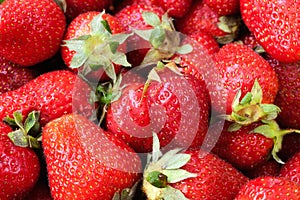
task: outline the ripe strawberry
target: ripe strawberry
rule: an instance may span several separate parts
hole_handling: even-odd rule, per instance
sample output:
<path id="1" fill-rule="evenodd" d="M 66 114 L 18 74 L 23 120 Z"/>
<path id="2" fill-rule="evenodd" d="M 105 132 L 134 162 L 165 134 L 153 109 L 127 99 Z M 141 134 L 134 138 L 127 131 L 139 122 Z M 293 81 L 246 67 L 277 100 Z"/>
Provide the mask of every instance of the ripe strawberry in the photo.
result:
<path id="1" fill-rule="evenodd" d="M 147 152 L 151 151 L 152 145 L 152 137 L 151 132 L 156 131 L 161 139 L 161 146 L 168 148 L 175 146 L 188 147 L 197 147 L 201 145 L 207 132 L 210 108 L 210 103 L 205 83 L 190 75 L 179 75 L 167 67 L 158 70 L 154 77 L 159 77 L 159 80 L 150 78 L 155 73 L 150 73 L 150 77 L 145 84 L 132 85 L 127 89 L 125 89 L 119 99 L 111 103 L 108 109 L 106 119 L 106 125 L 109 131 L 123 139 L 134 149 L 138 152 Z M 171 67 L 172 63 L 166 64 Z"/>
<path id="2" fill-rule="evenodd" d="M 123 142 L 119 139 L 104 131 L 95 124 L 82 116 L 73 114 L 68 114 L 49 122 L 44 128 L 42 134 L 42 142 L 46 159 L 48 172 L 49 182 L 51 193 L 54 199 L 108 199 L 112 199 L 114 193 L 119 192 L 126 188 L 130 188 L 140 177 L 141 167 L 140 159 L 136 153 Z"/>
<path id="3" fill-rule="evenodd" d="M 72 72 L 64 70 L 58 70 L 43 74 L 19 88 L 13 91 L 7 92 L 0 95 L 0 120 L 7 116 L 11 117 L 15 111 L 20 111 L 23 116 L 27 116 L 29 112 L 34 111 L 32 110 L 40 111 L 40 123 L 43 125 L 49 121 L 68 113 L 74 112 L 78 112 L 88 116 L 91 114 L 92 108 L 88 101 L 90 90 L 88 85 L 80 79 Z"/>
<path id="4" fill-rule="evenodd" d="M 300 184 L 300 151 L 299 151 L 293 155 L 282 167 L 280 171 L 280 172 L 279 176 L 290 180 L 295 182 L 299 184 Z"/>
<path id="5" fill-rule="evenodd" d="M 100 0 L 102 1 L 94 0 L 83 1 L 73 0 L 66 0 L 66 5 L 67 3 L 66 10 L 66 14 L 65 12 L 68 21 L 70 22 L 79 15 L 86 12 L 95 11 L 101 11 L 107 9 L 112 4 L 112 0 Z"/>
<path id="6" fill-rule="evenodd" d="M 236 14 L 239 13 L 239 0 L 204 0 L 205 4 L 207 4 L 210 8 L 221 16 L 228 15 Z"/>
<path id="7" fill-rule="evenodd" d="M 300 60 L 299 34 L 299 30 L 300 26 L 298 20 L 297 15 L 300 9 L 300 4 L 292 0 L 284 1 L 274 0 L 276 1 L 262 1 L 258 2 L 254 0 L 240 0 L 240 7 L 243 20 L 251 32 L 255 37 L 268 54 L 269 54 L 274 58 L 282 62 L 296 62 Z"/>
<path id="8" fill-rule="evenodd" d="M 23 68 L 20 66 L 11 62 L 0 56 L 0 94 L 13 90 L 17 89 L 31 80 L 34 79 L 35 75 L 33 71 L 33 70 L 27 68 Z"/>
<path id="9" fill-rule="evenodd" d="M 226 112 L 227 114 L 232 113 L 232 111 L 236 112 L 237 114 L 246 118 L 250 121 L 259 116 L 260 109 L 254 109 L 255 105 L 262 103 L 263 104 L 270 104 L 274 102 L 278 89 L 278 82 L 275 71 L 269 64 L 269 63 L 247 46 L 235 43 L 224 45 L 215 56 L 216 67 L 217 69 L 215 73 L 218 78 L 217 82 L 212 83 L 210 90 L 211 94 L 213 108 L 220 113 Z M 252 99 L 247 109 L 239 109 L 244 106 L 246 102 L 241 102 L 238 100 L 241 96 L 247 98 L 242 100 L 249 101 L 250 99 L 244 95 L 252 90 Z M 273 110 L 279 110 L 275 106 Z M 248 109 L 252 111 L 251 113 Z"/>
<path id="10" fill-rule="evenodd" d="M 276 177 L 279 175 L 282 165 L 273 159 L 270 159 L 265 161 L 259 165 L 251 169 L 244 171 L 244 174 L 251 179 L 258 178 L 258 177 L 271 176 Z"/>
<path id="11" fill-rule="evenodd" d="M 175 21 L 175 25 L 178 31 L 188 35 L 196 32 L 203 31 L 208 33 L 217 38 L 220 43 L 228 43 L 232 41 L 236 37 L 236 33 L 241 19 L 234 17 L 227 17 L 219 15 L 214 11 L 203 1 L 195 1 L 190 10 L 188 14 L 178 20 Z"/>
<path id="12" fill-rule="evenodd" d="M 268 176 L 265 177 L 261 177 L 251 180 L 242 187 L 235 199 L 236 200 L 243 200 L 264 199 L 283 199 L 296 200 L 300 198 L 300 192 L 299 194 L 300 186 L 294 182 L 287 180 L 287 179 Z"/>
<path id="13" fill-rule="evenodd" d="M 276 66 L 275 65 L 275 69 L 279 82 L 279 90 L 275 100 L 275 103 L 281 110 L 277 119 L 278 122 L 282 127 L 300 129 L 300 104 L 299 106 L 300 98 L 300 62 L 292 63 L 288 64 L 280 63 Z"/>
<path id="14" fill-rule="evenodd" d="M 40 1 L 36 0 L 21 0 L 17 2 L 13 0 L 5 0 L 0 6 L 1 13 L 0 42 L 1 56 L 13 62 L 23 66 L 31 66 L 50 58 L 59 50 L 65 29 L 66 25 L 65 17 L 63 12 L 53 0 L 44 0 Z"/>
<path id="15" fill-rule="evenodd" d="M 143 190 L 149 199 L 198 199 L 196 200 L 204 199 L 208 200 L 217 199 L 226 199 L 230 200 L 233 199 L 240 189 L 248 180 L 247 178 L 225 161 L 210 153 L 199 150 L 191 150 L 180 152 L 180 149 L 173 149 L 161 156 L 159 149 L 154 148 L 152 156 L 150 161 L 145 168 L 143 182 Z M 227 189 L 229 185 L 231 189 Z"/>
<path id="16" fill-rule="evenodd" d="M 237 168 L 241 170 L 251 169 L 264 162 L 269 156 L 272 150 L 274 144 L 272 139 L 266 137 L 261 134 L 257 133 L 252 133 L 252 131 L 261 124 L 252 124 L 248 126 L 244 126 L 236 131 L 229 130 L 231 123 L 220 121 L 216 123 L 210 129 L 211 131 L 209 133 L 210 137 L 216 137 L 218 138 L 217 142 L 212 150 L 212 152 L 225 160 L 230 163 Z M 221 127 L 221 132 L 219 131 Z"/>
<path id="17" fill-rule="evenodd" d="M 91 11 L 82 14 L 76 17 L 69 25 L 64 39 L 64 44 L 61 50 L 61 54 L 64 61 L 67 66 L 76 72 L 79 71 L 91 81 L 102 82 L 110 79 L 116 79 L 115 76 L 120 72 L 121 68 L 120 64 L 129 65 L 124 61 L 120 63 L 120 58 L 123 54 L 117 51 L 117 47 L 123 42 L 114 37 L 115 35 L 124 31 L 124 27 L 117 18 L 109 14 Z"/>
<path id="18" fill-rule="evenodd" d="M 217 41 L 209 34 L 205 32 L 201 32 L 199 31 L 187 36 L 194 40 L 196 40 L 206 51 L 207 49 L 207 54 L 212 55 L 213 55 L 218 52 L 220 48 L 219 47 Z"/>
<path id="19" fill-rule="evenodd" d="M 38 158 L 33 149 L 25 148 L 14 145 L 7 135 L 9 133 L 13 131 L 13 129 L 2 121 L 0 121 L 0 164 L 0 199 L 22 199 L 32 190 L 38 179 L 40 170 L 40 166 Z"/>

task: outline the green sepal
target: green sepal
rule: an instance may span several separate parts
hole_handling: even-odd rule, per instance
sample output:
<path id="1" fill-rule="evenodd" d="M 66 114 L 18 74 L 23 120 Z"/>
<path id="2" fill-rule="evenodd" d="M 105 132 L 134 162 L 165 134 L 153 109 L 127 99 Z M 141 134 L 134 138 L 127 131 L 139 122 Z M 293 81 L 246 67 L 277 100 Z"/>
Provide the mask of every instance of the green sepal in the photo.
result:
<path id="1" fill-rule="evenodd" d="M 153 27 L 156 27 L 160 25 L 161 24 L 161 20 L 160 20 L 159 16 L 152 12 L 144 12 L 143 11 L 142 16 L 145 22 L 149 25 Z"/>
<path id="2" fill-rule="evenodd" d="M 135 196 L 136 191 L 138 186 L 141 181 L 140 179 L 139 181 L 138 181 L 130 188 L 126 188 L 121 191 L 121 192 L 119 191 L 115 192 L 114 196 L 113 196 L 112 200 L 133 200 Z"/>
<path id="3" fill-rule="evenodd" d="M 166 33 L 165 30 L 160 27 L 156 27 L 156 29 L 155 27 L 151 33 L 149 40 L 149 41 L 154 48 L 156 49 L 160 47 L 164 41 L 166 37 Z"/>
<path id="4" fill-rule="evenodd" d="M 188 200 L 181 191 L 170 186 L 168 186 L 162 190 L 161 197 L 163 197 L 164 200 Z"/>
<path id="5" fill-rule="evenodd" d="M 192 52 L 193 50 L 193 48 L 190 44 L 187 44 L 177 47 L 177 51 L 176 52 L 180 54 L 187 54 Z"/>
<path id="6" fill-rule="evenodd" d="M 40 112 L 34 111 L 30 113 L 29 113 L 24 123 L 25 132 L 28 133 L 29 133 L 29 131 L 33 129 L 39 131 L 40 127 L 39 120 L 40 116 Z"/>
<path id="7" fill-rule="evenodd" d="M 165 188 L 167 185 L 168 181 L 168 177 L 164 174 L 162 172 L 156 171 L 152 171 L 147 174 L 146 180 L 152 185 L 158 188 Z"/>
<path id="8" fill-rule="evenodd" d="M 189 172 L 183 169 L 164 169 L 163 171 L 162 169 L 162 174 L 166 175 L 167 179 L 167 182 L 170 183 L 174 183 L 179 182 L 188 178 L 193 178 L 197 177 L 197 174 Z"/>
<path id="9" fill-rule="evenodd" d="M 231 132 L 233 132 L 238 130 L 243 126 L 237 123 L 234 123 L 232 124 L 228 127 L 228 131 Z"/>
<path id="10" fill-rule="evenodd" d="M 22 147 L 29 147 L 28 137 L 26 136 L 22 130 L 18 129 L 19 130 L 16 130 L 12 132 L 8 133 L 8 136 L 13 143 L 17 146 Z"/>

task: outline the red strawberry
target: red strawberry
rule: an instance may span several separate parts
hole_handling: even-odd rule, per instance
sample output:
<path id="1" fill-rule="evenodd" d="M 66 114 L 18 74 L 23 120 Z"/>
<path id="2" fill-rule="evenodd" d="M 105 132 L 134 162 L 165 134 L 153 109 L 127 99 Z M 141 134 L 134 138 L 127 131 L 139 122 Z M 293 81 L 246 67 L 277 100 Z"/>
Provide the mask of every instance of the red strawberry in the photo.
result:
<path id="1" fill-rule="evenodd" d="M 58 70 L 43 74 L 19 88 L 13 91 L 7 92 L 0 95 L 0 120 L 7 116 L 13 117 L 12 116 L 15 111 L 21 111 L 23 116 L 27 116 L 29 112 L 34 111 L 32 110 L 40 111 L 40 121 L 42 125 L 53 119 L 72 112 L 78 112 L 88 116 L 90 115 L 93 107 L 89 104 L 88 100 L 90 93 L 90 89 L 88 85 L 80 79 L 72 72 L 63 70 Z"/>
<path id="2" fill-rule="evenodd" d="M 268 54 L 282 62 L 295 62 L 300 60 L 299 34 L 299 30 L 300 26 L 297 16 L 300 10 L 300 4 L 292 0 L 284 1 L 274 0 L 276 1 L 260 1 L 258 2 L 254 0 L 240 0 L 240 7 L 243 19 L 248 28 Z"/>
<path id="3" fill-rule="evenodd" d="M 42 142 L 46 158 L 50 189 L 51 187 L 51 193 L 54 199 L 70 199 L 74 198 L 79 199 L 112 199 L 115 192 L 120 192 L 124 189 L 129 188 L 140 178 L 141 166 L 140 159 L 136 153 L 123 142 L 119 139 L 106 132 L 90 121 L 79 115 L 68 114 L 56 119 L 48 123 L 44 128 L 42 134 Z"/>
<path id="4" fill-rule="evenodd" d="M 33 70 L 27 68 L 23 68 L 20 66 L 9 61 L 2 57 L 0 57 L 0 94 L 3 93 L 13 90 L 17 89 L 31 80 L 34 79 L 35 75 L 33 71 Z"/>
<path id="5" fill-rule="evenodd" d="M 38 181 L 33 189 L 34 190 L 31 190 L 29 194 L 24 200 L 53 200 L 53 199 L 50 192 L 50 188 L 49 188 L 47 180 L 41 180 L 39 181 Z"/>
<path id="6" fill-rule="evenodd" d="M 127 89 L 124 90 L 120 98 L 109 106 L 107 114 L 106 123 L 108 130 L 124 140 L 138 152 L 147 152 L 151 151 L 152 145 L 152 135 L 148 135 L 153 131 L 157 132 L 163 147 L 169 148 L 175 145 L 186 147 L 190 146 L 194 147 L 198 147 L 203 141 L 207 131 L 210 106 L 208 94 L 205 83 L 190 75 L 179 75 L 167 67 L 159 71 L 157 75 L 160 80 L 152 80 L 144 84 L 132 85 Z M 170 66 L 174 63 L 169 63 L 168 66 Z"/>
<path id="7" fill-rule="evenodd" d="M 108 8 L 112 3 L 112 0 L 100 0 L 102 1 L 96 0 L 88 0 L 83 1 L 75 0 L 66 0 L 66 16 L 68 21 L 71 21 L 79 15 L 86 12 L 95 11 L 103 11 L 103 10 Z"/>
<path id="8" fill-rule="evenodd" d="M 161 156 L 159 149 L 154 148 L 150 162 L 148 163 L 144 172 L 143 189 L 149 199 L 193 199 L 198 200 L 203 199 L 207 200 L 218 199 L 226 199 L 230 200 L 233 199 L 240 189 L 248 180 L 247 178 L 225 161 L 212 154 L 199 150 L 191 150 L 180 153 L 180 149 L 173 149 Z"/>
<path id="9" fill-rule="evenodd" d="M 213 55 L 218 52 L 220 48 L 219 48 L 218 44 L 214 38 L 209 34 L 205 32 L 199 32 L 201 31 L 197 32 L 187 36 L 194 40 L 196 40 L 206 51 L 207 49 L 207 54 L 212 55 Z"/>
<path id="10" fill-rule="evenodd" d="M 275 69 L 279 82 L 279 90 L 275 100 L 275 103 L 281 110 L 277 119 L 278 122 L 282 127 L 300 129 L 300 103 L 299 105 L 300 99 L 300 62 L 296 63 L 292 63 L 288 64 L 280 63 L 276 66 L 275 65 Z"/>
<path id="11" fill-rule="evenodd" d="M 115 79 L 116 74 L 119 73 L 121 68 L 120 61 L 116 61 L 116 58 L 121 58 L 121 53 L 111 48 L 117 48 L 122 42 L 118 41 L 117 38 L 113 38 L 113 36 L 124 31 L 124 27 L 117 18 L 109 14 L 91 11 L 82 14 L 76 17 L 67 28 L 67 32 L 64 38 L 64 43 L 61 53 L 64 61 L 67 66 L 77 72 L 78 70 L 84 74 L 88 80 L 97 82 L 100 81 L 102 82 L 110 79 Z M 117 45 L 116 47 L 112 47 L 112 45 Z M 124 65 L 130 65 L 125 62 Z"/>
<path id="12" fill-rule="evenodd" d="M 40 1 L 36 0 L 21 0 L 17 2 L 13 0 L 5 0 L 0 6 L 1 13 L 0 42 L 1 56 L 15 63 L 25 66 L 31 66 L 50 58 L 59 50 L 65 29 L 66 25 L 65 17 L 63 12 L 53 0 L 44 0 Z"/>
<path id="13" fill-rule="evenodd" d="M 288 180 L 283 178 L 279 178 L 268 176 L 264 177 L 261 177 L 251 180 L 242 187 L 235 199 L 236 200 L 243 200 L 264 199 L 283 199 L 296 200 L 300 199 L 300 195 L 299 190 L 300 190 L 300 186 L 294 182 Z"/>
<path id="14" fill-rule="evenodd" d="M 204 0 L 205 4 L 206 4 L 214 11 L 218 13 L 218 15 L 222 16 L 226 15 L 230 15 L 239 13 L 239 0 Z"/>
<path id="15" fill-rule="evenodd" d="M 210 92 L 211 94 L 213 108 L 220 113 L 233 113 L 229 118 L 234 119 L 242 123 L 247 124 L 259 120 L 265 116 L 275 118 L 279 111 L 278 107 L 274 106 L 266 108 L 261 104 L 271 104 L 274 102 L 278 89 L 278 82 L 275 71 L 269 64 L 269 63 L 247 46 L 236 43 L 224 45 L 215 56 L 216 66 L 217 69 L 215 73 L 218 78 L 216 81 L 211 84 Z M 239 100 L 241 96 L 243 99 Z"/>
<path id="16" fill-rule="evenodd" d="M 244 171 L 244 174 L 251 179 L 252 179 L 265 176 L 271 176 L 276 177 L 279 175 L 282 165 L 273 159 L 271 159 L 264 161 L 264 162 L 252 169 L 247 169 L 249 170 Z"/>
<path id="17" fill-rule="evenodd" d="M 290 180 L 295 182 L 299 184 L 300 184 L 300 151 L 299 151 L 296 153 L 282 166 L 279 176 Z"/>
<path id="18" fill-rule="evenodd" d="M 0 156 L 0 193 L 0 199 L 21 199 L 25 197 L 33 188 L 38 180 L 40 169 L 39 159 L 35 153 L 32 149 L 20 147 L 13 144 L 7 135 L 14 130 L 2 121 L 0 121 Z"/>
<path id="19" fill-rule="evenodd" d="M 203 31 L 208 33 L 217 38 L 220 43 L 227 43 L 232 41 L 236 36 L 236 32 L 238 29 L 240 19 L 233 17 L 227 17 L 219 15 L 214 11 L 203 1 L 195 1 L 190 10 L 188 14 L 178 20 L 175 21 L 175 25 L 179 31 L 185 34 L 191 34 L 196 32 Z"/>

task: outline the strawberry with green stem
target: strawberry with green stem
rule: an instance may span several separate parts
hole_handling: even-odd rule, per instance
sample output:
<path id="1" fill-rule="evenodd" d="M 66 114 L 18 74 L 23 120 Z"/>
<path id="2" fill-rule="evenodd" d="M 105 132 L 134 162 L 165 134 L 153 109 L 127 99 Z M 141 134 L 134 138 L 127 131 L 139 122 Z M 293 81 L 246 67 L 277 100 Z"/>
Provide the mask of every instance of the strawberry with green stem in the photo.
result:
<path id="1" fill-rule="evenodd" d="M 125 54 L 120 50 L 119 46 L 124 43 L 131 34 L 124 33 L 124 28 L 116 17 L 107 14 L 104 12 L 88 12 L 80 15 L 72 21 L 67 30 L 62 47 L 62 56 L 67 66 L 75 71 L 79 71 L 84 77 L 90 81 L 102 82 L 106 80 L 110 80 L 116 81 L 116 77 L 122 66 L 128 67 L 132 65 L 127 62 Z"/>

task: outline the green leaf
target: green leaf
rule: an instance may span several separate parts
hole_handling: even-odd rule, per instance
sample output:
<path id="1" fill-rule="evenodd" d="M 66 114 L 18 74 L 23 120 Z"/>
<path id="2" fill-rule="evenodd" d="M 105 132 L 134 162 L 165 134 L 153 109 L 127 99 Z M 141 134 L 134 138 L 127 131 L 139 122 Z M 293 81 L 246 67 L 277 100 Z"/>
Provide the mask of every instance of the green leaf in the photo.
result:
<path id="1" fill-rule="evenodd" d="M 159 26 L 161 23 L 159 16 L 152 12 L 144 12 L 143 11 L 142 16 L 144 20 L 147 24 L 152 26 L 153 27 Z"/>
<path id="2" fill-rule="evenodd" d="M 24 123 L 25 133 L 29 133 L 30 130 L 38 123 L 40 115 L 40 112 L 36 111 L 32 111 L 34 112 L 30 112 L 27 117 Z"/>
<path id="3" fill-rule="evenodd" d="M 119 43 L 117 42 L 113 42 L 115 41 L 109 43 L 109 44 L 111 51 L 113 54 L 116 53 L 117 49 L 119 45 Z"/>
<path id="4" fill-rule="evenodd" d="M 162 173 L 166 175 L 167 177 L 168 183 L 175 183 L 189 178 L 193 178 L 197 177 L 197 174 L 193 173 L 191 173 L 183 169 L 165 169 L 167 170 L 162 170 Z"/>
<path id="5" fill-rule="evenodd" d="M 161 27 L 157 27 L 155 28 L 154 28 L 150 36 L 149 41 L 154 48 L 157 48 L 161 46 L 165 39 L 166 33 L 165 35 L 165 30 L 160 28 Z"/>
<path id="6" fill-rule="evenodd" d="M 36 149 L 40 148 L 40 144 L 37 138 L 33 137 L 29 135 L 28 138 L 28 143 L 30 148 L 36 148 Z"/>
<path id="7" fill-rule="evenodd" d="M 250 102 L 253 104 L 259 104 L 261 103 L 263 98 L 263 94 L 262 89 L 258 81 L 257 80 L 256 78 L 253 86 L 251 90 L 252 97 L 252 101 Z"/>
<path id="8" fill-rule="evenodd" d="M 131 64 L 127 61 L 127 57 L 124 53 L 120 52 L 116 52 L 112 55 L 112 59 L 111 57 L 113 63 L 123 66 L 127 67 L 131 67 Z"/>
<path id="9" fill-rule="evenodd" d="M 153 29 L 148 29 L 146 30 L 133 30 L 135 34 L 136 34 L 140 37 L 147 41 L 149 41 L 152 33 Z"/>
<path id="10" fill-rule="evenodd" d="M 233 100 L 232 107 L 235 112 L 237 110 L 235 109 L 239 106 L 240 98 L 242 93 L 240 89 L 239 89 L 236 94 Z"/>
<path id="11" fill-rule="evenodd" d="M 180 148 L 175 148 L 177 149 L 173 149 L 169 151 L 162 155 L 162 156 L 157 162 L 157 164 L 163 168 L 163 169 L 167 167 L 166 166 L 170 159 L 171 160 L 172 160 L 174 155 L 175 155 L 179 152 L 183 150 Z"/>
<path id="12" fill-rule="evenodd" d="M 11 118 L 7 116 L 8 117 L 6 117 L 2 120 L 7 124 L 12 127 L 16 127 L 14 128 L 18 127 L 18 126 L 13 118 Z"/>
<path id="13" fill-rule="evenodd" d="M 193 47 L 189 44 L 184 44 L 186 45 L 183 45 L 177 48 L 177 53 L 182 54 L 187 54 L 192 52 L 193 51 Z"/>
<path id="14" fill-rule="evenodd" d="M 272 138 L 271 139 L 275 137 L 275 133 L 273 129 L 269 126 L 271 125 L 261 125 L 257 127 L 253 130 L 250 132 L 257 133 L 261 134 L 268 138 Z"/>
<path id="15" fill-rule="evenodd" d="M 107 29 L 106 24 L 102 17 L 105 12 L 104 10 L 103 12 L 102 12 L 94 17 L 92 20 L 90 24 L 91 28 L 91 34 L 94 35 L 101 34 L 105 33 L 111 35 L 111 34 Z M 108 27 L 108 24 L 107 25 Z M 110 31 L 110 28 L 109 29 Z"/>
<path id="16" fill-rule="evenodd" d="M 126 34 L 124 33 L 117 33 L 119 34 L 114 34 L 111 36 L 111 40 L 114 41 L 118 42 L 120 44 L 124 43 L 129 37 L 133 35 L 133 33 Z"/>
<path id="17" fill-rule="evenodd" d="M 71 51 L 79 52 L 83 52 L 84 50 L 85 42 L 88 38 L 92 37 L 88 35 L 84 36 L 82 36 L 82 38 L 66 40 L 64 40 L 64 44 L 61 46 L 69 47 L 67 48 Z"/>
<path id="18" fill-rule="evenodd" d="M 252 95 L 249 91 L 247 94 L 246 92 L 246 94 L 242 99 L 240 102 L 240 105 L 246 105 L 250 103 L 252 99 L 253 96 Z"/>
<path id="19" fill-rule="evenodd" d="M 24 147 L 28 147 L 29 145 L 28 140 L 26 136 L 25 134 L 24 136 L 24 132 L 20 129 L 17 130 L 9 133 L 8 132 L 8 136 L 11 140 L 16 146 Z"/>
<path id="20" fill-rule="evenodd" d="M 152 155 L 152 160 L 153 162 L 157 162 L 160 157 L 162 154 L 162 152 L 160 150 L 160 144 L 159 139 L 156 133 L 153 132 L 153 140 Z"/>
<path id="21" fill-rule="evenodd" d="M 13 115 L 15 122 L 19 128 L 23 131 L 24 134 L 25 132 L 25 131 L 23 123 L 23 116 L 21 112 L 19 111 L 17 111 L 13 113 Z"/>
<path id="22" fill-rule="evenodd" d="M 272 120 L 276 118 L 277 118 L 278 115 L 281 111 L 281 109 L 277 106 L 273 104 L 261 104 L 260 107 L 262 108 L 263 112 L 267 114 L 267 116 L 263 118 L 266 120 Z"/>
<path id="23" fill-rule="evenodd" d="M 78 52 L 80 51 L 76 52 L 71 61 L 70 68 L 74 69 L 83 66 L 83 64 L 88 60 L 88 56 L 83 52 Z"/>
<path id="24" fill-rule="evenodd" d="M 158 73 L 157 72 L 155 68 L 151 69 L 151 70 L 148 75 L 148 79 L 146 80 L 152 81 L 156 81 L 160 83 L 161 81 L 161 80 Z"/>
<path id="25" fill-rule="evenodd" d="M 111 34 L 112 34 L 112 33 L 111 29 L 107 20 L 102 20 L 101 22 L 104 28 Z"/>
<path id="26" fill-rule="evenodd" d="M 187 164 L 191 157 L 191 155 L 182 153 L 180 153 L 175 155 L 174 155 L 172 159 L 168 160 L 164 165 L 164 169 L 177 169 L 185 165 L 186 164 Z"/>
<path id="27" fill-rule="evenodd" d="M 109 64 L 105 66 L 104 65 L 104 69 L 105 73 L 109 76 L 107 77 L 110 77 L 112 81 L 113 80 L 114 83 L 116 79 L 117 78 L 114 66 L 113 64 Z"/>
<path id="28" fill-rule="evenodd" d="M 233 132 L 238 130 L 243 126 L 237 123 L 234 123 L 232 124 L 228 127 L 228 131 L 231 132 Z"/>
<path id="29" fill-rule="evenodd" d="M 162 190 L 162 194 L 161 195 L 162 199 L 167 200 L 188 200 L 181 191 L 170 186 L 168 186 Z"/>

